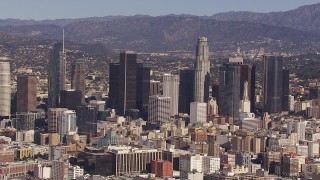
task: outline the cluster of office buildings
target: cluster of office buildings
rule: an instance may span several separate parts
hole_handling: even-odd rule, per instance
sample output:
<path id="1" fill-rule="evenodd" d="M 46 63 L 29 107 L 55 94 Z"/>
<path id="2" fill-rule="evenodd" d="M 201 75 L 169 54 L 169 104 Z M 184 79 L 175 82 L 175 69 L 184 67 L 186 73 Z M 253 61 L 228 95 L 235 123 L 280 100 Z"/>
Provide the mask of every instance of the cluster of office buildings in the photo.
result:
<path id="1" fill-rule="evenodd" d="M 256 65 L 245 64 L 241 57 L 232 58 L 220 65 L 218 82 L 213 82 L 209 54 L 208 41 L 205 36 L 198 39 L 193 69 L 180 69 L 179 74 L 164 73 L 161 81 L 155 81 L 151 65 L 139 63 L 138 56 L 135 52 L 125 51 L 120 53 L 120 62 L 109 64 L 109 86 L 107 96 L 98 93 L 86 97 L 86 66 L 84 60 L 79 59 L 71 63 L 70 73 L 67 72 L 66 55 L 63 44 L 58 43 L 53 46 L 50 56 L 48 71 L 48 97 L 40 100 L 37 96 L 37 76 L 33 74 L 22 74 L 17 77 L 17 91 L 15 97 L 11 97 L 10 62 L 0 62 L 0 114 L 1 118 L 0 143 L 0 174 L 3 178 L 26 177 L 32 172 L 35 178 L 46 179 L 135 179 L 143 178 L 166 179 L 174 178 L 187 179 L 277 179 L 284 177 L 317 178 L 320 171 L 319 146 L 320 133 L 319 106 L 318 99 L 320 93 L 316 85 L 310 93 L 310 100 L 297 102 L 290 93 L 289 72 L 284 66 L 284 58 L 276 55 L 263 55 L 263 93 L 256 92 Z M 71 90 L 67 85 L 67 74 L 70 74 Z M 95 174 L 100 176 L 85 175 L 86 173 Z M 15 113 L 10 113 L 13 106 Z"/>

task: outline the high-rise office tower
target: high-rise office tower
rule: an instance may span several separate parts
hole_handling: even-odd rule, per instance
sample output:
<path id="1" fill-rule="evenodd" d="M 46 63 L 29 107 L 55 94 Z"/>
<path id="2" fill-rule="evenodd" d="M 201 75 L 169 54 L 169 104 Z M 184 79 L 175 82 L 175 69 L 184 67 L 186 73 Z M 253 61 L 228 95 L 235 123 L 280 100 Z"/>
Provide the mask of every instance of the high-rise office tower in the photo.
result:
<path id="1" fill-rule="evenodd" d="M 207 103 L 192 102 L 190 105 L 190 122 L 193 123 L 198 123 L 196 122 L 205 123 L 207 120 Z"/>
<path id="2" fill-rule="evenodd" d="M 229 63 L 233 65 L 236 65 L 240 67 L 240 99 L 243 100 L 244 88 L 244 83 L 247 82 L 248 84 L 248 88 L 247 88 L 249 99 L 251 103 L 251 107 L 250 108 L 253 113 L 255 110 L 255 65 L 243 64 L 243 58 L 239 57 L 235 57 L 237 58 L 229 58 Z"/>
<path id="3" fill-rule="evenodd" d="M 207 39 L 206 37 L 199 37 L 198 39 L 198 43 L 196 51 L 196 59 L 194 65 L 194 102 L 206 102 L 209 96 L 209 91 L 210 71 L 209 50 L 208 46 Z"/>
<path id="4" fill-rule="evenodd" d="M 161 96 L 159 95 L 149 96 L 149 103 L 148 118 L 148 122 L 153 123 L 155 123 L 166 122 L 170 120 L 170 112 L 171 112 L 170 108 L 171 102 L 171 98 L 169 97 Z"/>
<path id="5" fill-rule="evenodd" d="M 218 103 L 219 109 L 219 115 L 228 116 L 230 116 L 234 118 L 239 118 L 240 93 L 240 67 L 236 65 L 226 64 L 225 64 L 219 67 L 219 99 Z"/>
<path id="6" fill-rule="evenodd" d="M 285 69 L 283 69 L 283 102 L 283 106 L 282 110 L 285 111 L 289 111 L 289 98 L 290 94 L 289 79 L 289 70 Z"/>
<path id="7" fill-rule="evenodd" d="M 83 59 L 77 59 L 73 65 L 72 63 L 71 70 L 71 88 L 76 90 L 80 90 L 82 94 L 82 102 L 84 102 L 85 98 L 85 75 L 86 67 Z"/>
<path id="8" fill-rule="evenodd" d="M 137 68 L 136 87 L 136 108 L 140 110 L 140 115 L 143 119 L 147 119 L 148 111 L 149 100 L 150 88 L 150 77 L 151 67 L 152 66 L 139 63 L 138 65 L 137 63 Z"/>
<path id="9" fill-rule="evenodd" d="M 17 112 L 27 112 L 34 111 L 36 110 L 37 102 L 37 77 L 32 75 L 19 75 L 17 79 Z"/>
<path id="10" fill-rule="evenodd" d="M 264 61 L 263 83 L 263 111 L 265 112 L 274 113 L 278 113 L 282 112 L 283 108 L 284 94 L 284 84 L 287 86 L 290 84 L 288 82 L 284 83 L 284 78 L 283 61 L 283 57 L 279 56 L 265 56 L 263 57 Z M 286 87 L 286 91 L 290 88 Z"/>
<path id="11" fill-rule="evenodd" d="M 217 103 L 218 104 L 219 104 L 218 99 L 219 101 L 219 84 L 213 84 L 212 87 L 212 97 L 216 99 Z"/>
<path id="12" fill-rule="evenodd" d="M 69 110 L 65 108 L 49 108 L 48 111 L 48 132 L 51 133 L 58 133 L 58 118 L 63 112 Z"/>
<path id="13" fill-rule="evenodd" d="M 114 109 L 118 109 L 119 107 L 119 78 L 120 78 L 119 74 L 120 68 L 120 64 L 118 63 L 110 63 L 109 68 L 109 91 L 108 95 L 109 99 L 109 107 Z"/>
<path id="14" fill-rule="evenodd" d="M 109 107 L 116 109 L 118 114 L 123 115 L 125 114 L 126 110 L 133 109 L 138 109 L 141 113 L 141 117 L 147 119 L 148 109 L 148 103 L 149 97 L 155 90 L 151 84 L 150 80 L 151 66 L 143 64 L 137 63 L 137 54 L 129 51 L 124 52 L 120 53 L 120 63 L 111 63 L 109 67 L 110 68 L 109 79 Z"/>
<path id="15" fill-rule="evenodd" d="M 78 131 L 80 133 L 84 133 L 89 136 L 91 133 L 91 135 L 95 135 L 97 132 L 97 107 L 89 105 L 85 106 L 84 105 L 82 106 L 78 106 L 76 110 L 77 121 Z"/>
<path id="16" fill-rule="evenodd" d="M 58 133 L 60 136 L 60 142 L 62 143 L 66 142 L 65 139 L 67 133 L 70 132 L 76 132 L 76 127 L 77 129 L 76 122 L 77 118 L 76 116 L 76 112 L 72 110 L 65 110 L 67 111 L 63 111 L 58 117 Z"/>
<path id="17" fill-rule="evenodd" d="M 184 70 L 180 70 L 180 76 L 179 95 L 179 105 L 178 103 L 179 108 L 179 112 L 184 113 L 190 113 L 190 104 L 193 100 L 194 92 L 192 87 L 194 86 L 194 70 L 186 69 Z"/>
<path id="18" fill-rule="evenodd" d="M 173 116 L 178 114 L 179 93 L 179 77 L 178 75 L 164 74 L 163 77 L 163 95 L 171 98 L 171 111 L 170 115 Z"/>
<path id="19" fill-rule="evenodd" d="M 59 103 L 59 98 L 60 94 L 59 94 L 61 90 L 65 90 L 66 78 L 66 55 L 64 51 L 64 47 L 62 43 L 56 43 L 54 45 L 50 55 L 49 65 L 48 86 L 48 100 L 49 106 L 50 108 L 54 108 L 58 107 Z"/>
<path id="20" fill-rule="evenodd" d="M 11 112 L 10 113 L 11 107 L 11 87 L 10 68 L 10 63 L 8 62 L 0 62 L 0 103 L 0 117 L 6 117 L 10 116 Z"/>
<path id="21" fill-rule="evenodd" d="M 158 95 L 160 94 L 160 81 L 156 81 L 152 80 L 150 82 L 150 91 L 149 96 Z"/>
<path id="22" fill-rule="evenodd" d="M 136 109 L 136 90 L 137 70 L 137 54 L 132 52 L 126 51 L 121 53 L 120 54 L 120 63 L 119 74 L 120 72 L 119 81 L 119 108 L 118 112 L 121 116 L 125 114 L 125 110 L 130 109 Z"/>

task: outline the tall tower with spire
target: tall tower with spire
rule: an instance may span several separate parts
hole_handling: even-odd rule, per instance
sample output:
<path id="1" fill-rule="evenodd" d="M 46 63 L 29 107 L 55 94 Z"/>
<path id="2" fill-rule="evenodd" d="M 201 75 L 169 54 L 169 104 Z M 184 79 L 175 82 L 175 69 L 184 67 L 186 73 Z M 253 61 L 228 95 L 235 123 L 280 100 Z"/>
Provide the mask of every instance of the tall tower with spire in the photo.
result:
<path id="1" fill-rule="evenodd" d="M 241 112 L 248 112 L 249 114 L 251 105 L 249 98 L 248 91 L 248 82 L 246 81 L 245 80 L 244 85 L 243 97 L 240 104 L 240 108 Z"/>
<path id="2" fill-rule="evenodd" d="M 194 66 L 194 102 L 206 102 L 209 96 L 209 91 L 210 71 L 209 51 L 207 39 L 206 37 L 199 37 L 198 39 L 198 43 L 196 51 L 196 58 Z"/>
<path id="3" fill-rule="evenodd" d="M 55 108 L 59 106 L 60 91 L 66 89 L 65 84 L 66 86 L 66 54 L 64 50 L 64 29 L 63 31 L 63 42 L 61 43 L 55 43 L 51 52 L 49 62 L 48 86 L 48 102 L 49 108 Z"/>

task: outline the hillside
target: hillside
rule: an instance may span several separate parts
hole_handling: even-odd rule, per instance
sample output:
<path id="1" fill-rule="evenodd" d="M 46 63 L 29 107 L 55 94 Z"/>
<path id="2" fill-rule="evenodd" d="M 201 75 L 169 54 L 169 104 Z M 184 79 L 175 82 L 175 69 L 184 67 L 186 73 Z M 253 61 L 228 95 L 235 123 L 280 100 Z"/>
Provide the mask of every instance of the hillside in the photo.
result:
<path id="1" fill-rule="evenodd" d="M 82 43 L 100 43 L 109 48 L 125 48 L 137 50 L 145 49 L 154 50 L 194 49 L 196 39 L 200 36 L 207 36 L 211 44 L 228 43 L 235 43 L 255 41 L 260 41 L 266 43 L 272 40 L 279 40 L 291 44 L 299 44 L 315 42 L 319 42 L 320 35 L 316 33 L 307 32 L 286 27 L 280 27 L 262 24 L 248 22 L 230 21 L 219 21 L 197 17 L 162 16 L 164 17 L 129 17 L 102 22 L 86 21 L 81 21 L 70 24 L 64 27 L 66 39 L 73 42 Z M 4 32 L 19 36 L 28 37 L 34 39 L 61 39 L 62 33 L 62 27 L 55 25 L 27 25 L 25 26 L 0 26 L 0 32 Z"/>
<path id="2" fill-rule="evenodd" d="M 247 12 L 232 12 L 222 13 L 216 14 L 210 17 L 210 18 L 218 20 L 229 21 L 245 21 L 265 24 L 279 26 L 285 26 L 294 28 L 302 30 L 307 30 L 320 32 L 320 3 L 316 4 L 303 6 L 293 10 L 282 12 L 261 13 Z"/>

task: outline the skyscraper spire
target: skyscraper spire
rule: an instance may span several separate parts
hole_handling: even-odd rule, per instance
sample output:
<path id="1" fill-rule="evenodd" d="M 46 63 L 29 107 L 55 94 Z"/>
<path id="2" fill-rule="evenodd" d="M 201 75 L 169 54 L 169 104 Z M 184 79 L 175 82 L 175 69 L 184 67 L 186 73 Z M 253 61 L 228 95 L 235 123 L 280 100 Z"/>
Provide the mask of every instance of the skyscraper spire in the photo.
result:
<path id="1" fill-rule="evenodd" d="M 64 33 L 64 29 L 63 27 L 62 36 L 62 41 L 63 47 L 62 50 L 64 54 L 65 52 L 64 47 L 66 46 L 64 44 L 65 40 Z"/>

